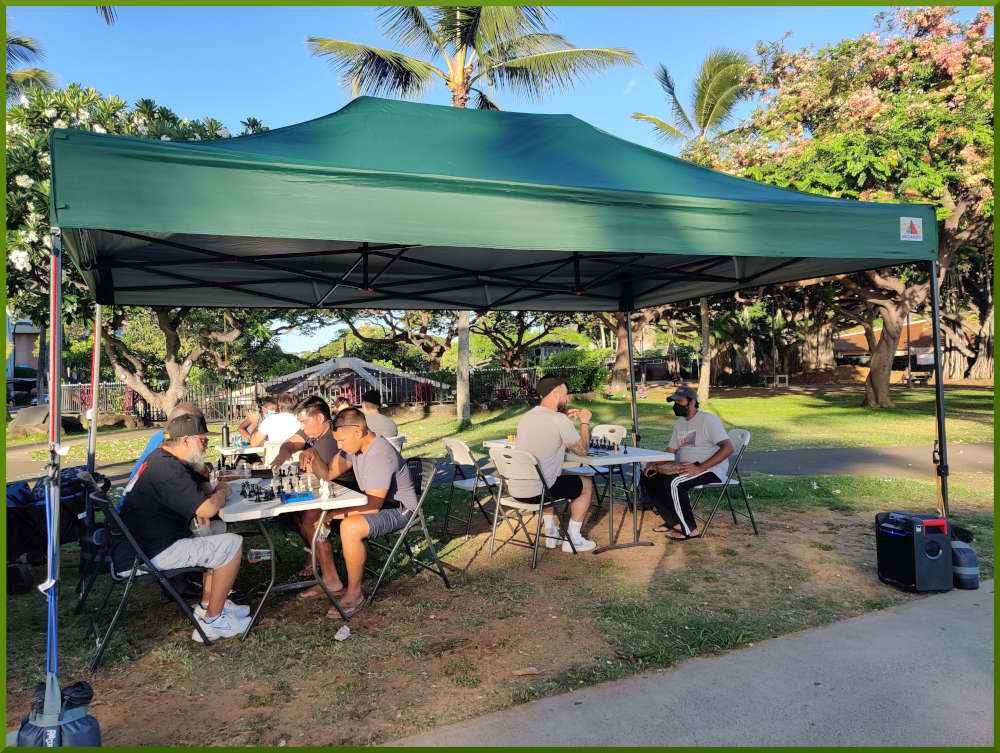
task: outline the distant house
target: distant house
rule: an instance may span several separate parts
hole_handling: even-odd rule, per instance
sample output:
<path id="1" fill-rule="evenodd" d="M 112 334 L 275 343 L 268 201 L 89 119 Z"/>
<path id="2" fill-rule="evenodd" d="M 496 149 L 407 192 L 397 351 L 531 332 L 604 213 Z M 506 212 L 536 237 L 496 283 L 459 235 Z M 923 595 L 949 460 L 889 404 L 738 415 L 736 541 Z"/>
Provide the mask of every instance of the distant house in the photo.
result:
<path id="1" fill-rule="evenodd" d="M 13 366 L 25 366 L 38 369 L 38 358 L 36 351 L 40 330 L 29 319 L 24 319 L 13 321 L 7 318 L 9 350 L 7 362 L 7 377 L 13 376 Z"/>
<path id="2" fill-rule="evenodd" d="M 543 363 L 553 355 L 564 350 L 577 348 L 578 344 L 563 341 L 547 340 L 532 345 L 525 349 L 525 366 L 529 367 L 536 366 Z"/>
<path id="3" fill-rule="evenodd" d="M 895 355 L 894 369 L 906 369 L 906 359 L 909 347 L 912 368 L 931 368 L 933 364 L 933 341 L 932 326 L 930 320 L 922 318 L 911 318 L 909 328 L 909 342 L 907 335 L 907 329 L 904 324 Z M 836 363 L 840 365 L 858 365 L 867 366 L 870 362 L 871 356 L 863 329 L 859 328 L 840 333 L 833 338 L 833 346 Z M 876 339 L 881 336 L 881 326 L 874 328 Z"/>

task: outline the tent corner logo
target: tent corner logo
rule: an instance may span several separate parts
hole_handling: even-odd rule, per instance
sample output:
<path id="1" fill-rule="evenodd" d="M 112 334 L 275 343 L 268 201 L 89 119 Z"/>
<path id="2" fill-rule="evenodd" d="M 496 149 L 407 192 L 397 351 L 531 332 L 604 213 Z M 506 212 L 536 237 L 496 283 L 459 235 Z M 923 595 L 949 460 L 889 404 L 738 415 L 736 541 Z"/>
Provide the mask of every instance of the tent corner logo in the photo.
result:
<path id="1" fill-rule="evenodd" d="M 922 222 L 922 218 L 906 217 L 900 217 L 900 241 L 923 241 Z"/>

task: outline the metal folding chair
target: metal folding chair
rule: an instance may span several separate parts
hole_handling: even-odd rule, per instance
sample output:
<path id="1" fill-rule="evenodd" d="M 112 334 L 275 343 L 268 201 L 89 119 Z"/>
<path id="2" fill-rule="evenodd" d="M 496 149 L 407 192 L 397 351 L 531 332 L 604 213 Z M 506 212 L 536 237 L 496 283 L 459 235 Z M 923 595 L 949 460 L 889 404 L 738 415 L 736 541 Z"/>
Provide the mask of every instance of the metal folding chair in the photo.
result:
<path id="1" fill-rule="evenodd" d="M 716 482 L 704 484 L 698 487 L 698 495 L 692 503 L 692 511 L 697 506 L 705 490 L 709 488 L 718 488 L 722 490 L 716 500 L 709 515 L 703 519 L 703 524 L 700 536 L 704 537 L 723 499 L 727 501 L 734 523 L 737 524 L 737 512 L 744 517 L 749 518 L 755 535 L 760 535 L 749 501 L 749 497 L 743 485 L 742 478 L 739 472 L 739 464 L 750 438 L 750 431 L 742 429 L 733 429 L 728 432 L 729 437 L 734 449 L 726 479 L 722 482 Z M 728 490 L 734 486 L 739 488 L 743 496 L 746 513 L 735 509 Z"/>
<path id="2" fill-rule="evenodd" d="M 368 539 L 369 545 L 388 553 L 385 561 L 368 597 L 368 605 L 372 602 L 378 588 L 402 545 L 418 573 L 421 567 L 440 576 L 446 588 L 451 589 L 444 567 L 437 554 L 423 514 L 423 506 L 436 471 L 435 461 L 430 458 L 410 458 L 406 462 L 418 494 L 417 508 L 410 514 L 408 522 L 400 531 L 383 536 L 387 543 L 391 536 L 396 535 L 394 544 L 390 547 L 373 539 Z M 418 560 L 406 539 L 418 524 L 434 563 L 434 567 Z M 367 572 L 374 574 L 374 571 L 366 567 Z"/>
<path id="3" fill-rule="evenodd" d="M 401 453 L 404 445 L 406 441 L 406 435 L 397 435 L 392 437 L 386 437 L 387 441 L 394 446 L 397 451 Z"/>
<path id="4" fill-rule="evenodd" d="M 571 500 L 553 498 L 550 490 L 544 482 L 533 455 L 525 451 L 494 446 L 490 451 L 490 456 L 496 468 L 500 483 L 497 495 L 490 544 L 490 557 L 495 554 L 497 529 L 500 520 L 504 519 L 513 533 L 501 543 L 501 547 L 508 543 L 533 549 L 531 569 L 536 568 L 540 538 L 555 538 L 560 541 L 569 541 L 574 554 L 576 549 L 561 522 L 557 523 L 560 537 L 552 537 L 542 533 L 542 515 L 544 507 L 563 501 L 567 512 Z M 504 492 L 505 486 L 509 487 L 509 480 L 538 482 L 542 488 L 538 503 L 524 502 Z M 523 513 L 532 513 L 537 519 L 536 530 L 533 538 L 525 522 Z M 520 541 L 515 537 L 522 529 L 526 540 Z"/>
<path id="5" fill-rule="evenodd" d="M 153 576 L 166 593 L 177 603 L 187 618 L 198 632 L 206 646 L 212 645 L 188 605 L 169 580 L 178 575 L 188 573 L 204 573 L 205 567 L 189 567 L 166 570 L 159 570 L 145 554 L 128 528 L 123 522 L 115 506 L 106 499 L 92 494 L 90 500 L 96 509 L 104 513 L 110 536 L 108 543 L 109 550 L 112 554 L 118 549 L 127 549 L 132 562 L 126 577 L 118 574 L 122 571 L 115 566 L 115 556 L 109 556 L 110 581 L 100 604 L 91 619 L 89 633 L 93 633 L 96 641 L 97 651 L 90 667 L 91 672 L 95 671 L 101 661 L 108 643 L 125 609 L 135 581 L 140 578 Z M 116 585 L 121 583 L 125 585 L 122 597 L 105 633 L 101 637 L 98 621 L 107 605 Z"/>
<path id="6" fill-rule="evenodd" d="M 467 539 L 470 535 L 474 507 L 478 506 L 487 524 L 491 524 L 491 517 L 476 493 L 488 488 L 491 498 L 495 496 L 496 488 L 499 484 L 498 478 L 485 474 L 465 441 L 451 438 L 443 438 L 443 443 L 453 465 L 451 488 L 445 507 L 443 532 L 447 532 L 450 520 L 454 520 L 465 523 Z M 455 489 L 468 492 L 469 496 L 467 514 L 464 518 L 451 512 Z M 471 466 L 471 478 L 464 469 L 464 466 Z"/>

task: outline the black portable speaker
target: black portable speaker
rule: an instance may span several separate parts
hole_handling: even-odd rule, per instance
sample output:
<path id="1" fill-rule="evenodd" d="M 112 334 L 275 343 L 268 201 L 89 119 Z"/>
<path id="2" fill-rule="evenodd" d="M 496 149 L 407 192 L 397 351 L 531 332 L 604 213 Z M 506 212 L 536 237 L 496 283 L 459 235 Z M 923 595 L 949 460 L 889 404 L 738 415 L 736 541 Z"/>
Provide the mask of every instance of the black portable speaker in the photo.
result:
<path id="1" fill-rule="evenodd" d="M 884 582 L 917 592 L 950 590 L 953 586 L 951 544 L 947 521 L 935 515 L 896 511 L 876 514 L 876 541 L 878 577 Z"/>

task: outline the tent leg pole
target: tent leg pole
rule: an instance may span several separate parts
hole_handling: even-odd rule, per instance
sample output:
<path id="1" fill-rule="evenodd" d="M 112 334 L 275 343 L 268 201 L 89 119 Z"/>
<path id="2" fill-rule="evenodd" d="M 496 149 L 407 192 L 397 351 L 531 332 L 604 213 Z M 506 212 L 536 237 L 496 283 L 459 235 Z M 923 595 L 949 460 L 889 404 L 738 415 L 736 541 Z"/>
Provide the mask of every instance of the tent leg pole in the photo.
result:
<path id="1" fill-rule="evenodd" d="M 941 514 L 947 519 L 949 515 L 948 490 L 948 469 L 943 382 L 942 356 L 940 322 L 940 309 L 938 283 L 939 275 L 939 263 L 935 258 L 930 265 L 930 285 L 932 305 L 932 321 L 935 381 L 935 403 L 937 427 L 937 439 L 934 446 L 933 461 L 936 466 Z"/>
<path id="2" fill-rule="evenodd" d="M 90 406 L 88 420 L 87 471 L 94 473 L 96 466 L 96 445 L 97 425 L 99 414 L 99 389 L 101 333 L 102 321 L 102 304 L 95 304 L 91 375 Z"/>
<path id="3" fill-rule="evenodd" d="M 638 429 L 636 390 L 633 350 L 632 321 L 632 310 L 625 312 L 627 339 L 629 362 L 629 378 L 631 393 L 631 401 L 632 423 L 634 446 L 638 448 L 640 441 L 640 437 Z"/>
<path id="4" fill-rule="evenodd" d="M 45 726 L 58 722 L 61 704 L 61 694 L 58 682 L 58 618 L 60 474 L 61 389 L 62 353 L 62 296 L 61 292 L 62 262 L 62 241 L 60 228 L 52 226 L 51 231 L 50 325 L 49 363 L 49 458 L 45 478 L 48 526 L 48 564 L 46 581 L 38 587 L 47 596 L 48 618 L 46 653 L 46 691 L 41 725 Z"/>
<path id="5" fill-rule="evenodd" d="M 625 493 L 626 509 L 630 504 L 633 517 L 633 540 L 621 543 L 616 543 L 609 540 L 608 544 L 593 550 L 594 555 L 610 550 L 640 546 L 653 546 L 652 542 L 639 540 L 639 504 L 638 497 L 640 469 L 637 463 L 633 463 L 631 489 Z M 632 311 L 625 311 L 627 340 L 629 354 L 629 378 L 631 389 L 631 401 L 634 447 L 638 447 L 640 438 L 638 432 L 636 392 L 636 382 L 634 372 L 632 328 Z M 612 494 L 612 509 L 609 514 L 613 513 L 613 491 Z"/>

